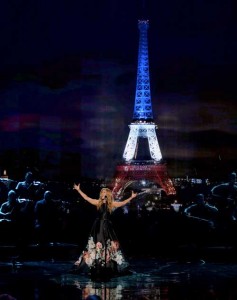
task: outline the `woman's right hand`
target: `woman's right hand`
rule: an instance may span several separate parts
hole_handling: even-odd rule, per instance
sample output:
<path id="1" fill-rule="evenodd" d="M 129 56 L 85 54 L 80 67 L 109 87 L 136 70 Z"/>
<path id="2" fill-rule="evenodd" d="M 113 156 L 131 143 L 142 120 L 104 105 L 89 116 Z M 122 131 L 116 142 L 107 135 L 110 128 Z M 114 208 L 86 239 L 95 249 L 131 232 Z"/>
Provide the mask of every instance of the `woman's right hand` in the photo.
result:
<path id="1" fill-rule="evenodd" d="M 74 184 L 73 189 L 77 190 L 79 193 L 80 188 L 80 184 L 76 185 L 77 184 Z"/>

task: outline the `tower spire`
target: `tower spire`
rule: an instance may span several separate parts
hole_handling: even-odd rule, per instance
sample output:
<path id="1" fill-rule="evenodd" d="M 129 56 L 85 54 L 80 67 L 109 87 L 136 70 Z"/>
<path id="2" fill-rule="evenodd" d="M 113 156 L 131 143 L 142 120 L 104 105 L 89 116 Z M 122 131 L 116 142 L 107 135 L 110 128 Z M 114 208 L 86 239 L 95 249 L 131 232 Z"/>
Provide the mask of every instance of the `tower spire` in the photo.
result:
<path id="1" fill-rule="evenodd" d="M 138 26 L 140 33 L 138 55 L 137 79 L 136 87 L 135 106 L 134 104 L 133 121 L 142 120 L 146 120 L 153 121 L 153 116 L 151 100 L 150 84 L 149 69 L 148 43 L 148 39 L 147 34 L 149 26 L 149 20 L 138 20 Z"/>

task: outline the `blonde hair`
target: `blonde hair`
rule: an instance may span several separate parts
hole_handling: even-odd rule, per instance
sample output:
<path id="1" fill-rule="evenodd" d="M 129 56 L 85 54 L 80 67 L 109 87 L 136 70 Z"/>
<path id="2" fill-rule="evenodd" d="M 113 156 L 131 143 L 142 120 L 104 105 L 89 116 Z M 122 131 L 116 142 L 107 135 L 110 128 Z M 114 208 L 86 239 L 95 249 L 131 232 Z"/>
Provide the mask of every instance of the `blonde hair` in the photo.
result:
<path id="1" fill-rule="evenodd" d="M 103 203 L 103 198 L 102 200 L 101 195 L 104 190 L 106 191 L 107 201 L 107 207 L 110 213 L 112 212 L 113 207 L 113 203 L 114 199 L 113 198 L 112 191 L 108 188 L 102 188 L 100 192 L 99 199 L 98 199 L 99 201 L 97 207 L 97 209 L 99 209 Z"/>

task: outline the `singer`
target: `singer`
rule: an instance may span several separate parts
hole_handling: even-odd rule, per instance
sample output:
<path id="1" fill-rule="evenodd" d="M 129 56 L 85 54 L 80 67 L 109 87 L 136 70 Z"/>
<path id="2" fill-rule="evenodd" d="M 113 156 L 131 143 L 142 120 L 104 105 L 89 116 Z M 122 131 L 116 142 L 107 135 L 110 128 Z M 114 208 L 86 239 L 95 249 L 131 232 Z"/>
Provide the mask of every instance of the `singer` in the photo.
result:
<path id="1" fill-rule="evenodd" d="M 114 209 L 124 206 L 137 196 L 137 193 L 132 192 L 131 196 L 127 199 L 119 202 L 118 201 L 114 201 L 111 190 L 107 188 L 102 188 L 99 195 L 99 199 L 93 199 L 86 195 L 80 188 L 80 184 L 74 184 L 73 188 L 87 201 L 91 204 L 97 207 L 98 216 L 94 223 L 85 249 L 74 264 L 77 270 L 83 273 L 87 273 L 92 279 L 103 280 L 105 277 L 108 278 L 121 275 L 128 274 L 129 270 L 129 264 L 125 258 L 109 217 Z"/>

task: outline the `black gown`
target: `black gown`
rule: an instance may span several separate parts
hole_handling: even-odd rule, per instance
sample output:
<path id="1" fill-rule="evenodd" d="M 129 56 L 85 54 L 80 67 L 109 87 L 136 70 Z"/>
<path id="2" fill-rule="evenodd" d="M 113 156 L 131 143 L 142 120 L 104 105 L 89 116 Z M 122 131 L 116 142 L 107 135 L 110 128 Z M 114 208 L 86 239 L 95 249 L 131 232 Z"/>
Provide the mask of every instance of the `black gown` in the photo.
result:
<path id="1" fill-rule="evenodd" d="M 102 204 L 98 211 L 98 216 L 94 223 L 85 248 L 82 252 L 79 258 L 75 264 L 77 271 L 84 273 L 86 273 L 92 277 L 96 278 L 111 277 L 130 274 L 129 265 L 121 249 L 121 247 L 110 220 L 110 214 L 106 207 L 106 204 Z"/>

